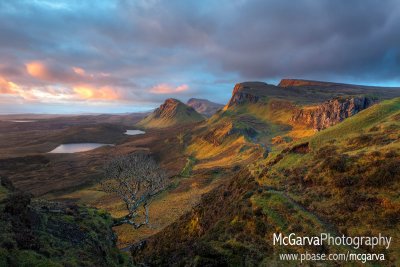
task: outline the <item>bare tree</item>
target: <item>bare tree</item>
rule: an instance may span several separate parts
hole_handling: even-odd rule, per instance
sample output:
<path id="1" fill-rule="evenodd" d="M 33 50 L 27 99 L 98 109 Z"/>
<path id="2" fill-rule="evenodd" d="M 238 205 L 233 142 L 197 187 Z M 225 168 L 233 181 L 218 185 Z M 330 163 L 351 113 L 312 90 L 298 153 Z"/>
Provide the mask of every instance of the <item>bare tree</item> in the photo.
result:
<path id="1" fill-rule="evenodd" d="M 143 153 L 135 153 L 129 155 L 116 158 L 107 164 L 105 168 L 105 179 L 101 182 L 102 187 L 105 192 L 117 194 L 124 202 L 128 213 L 127 215 L 115 221 L 114 225 L 129 224 L 136 229 L 149 224 L 149 206 L 154 196 L 161 192 L 167 186 L 167 178 L 165 173 L 150 155 Z M 138 222 L 141 217 L 140 209 L 145 220 Z"/>

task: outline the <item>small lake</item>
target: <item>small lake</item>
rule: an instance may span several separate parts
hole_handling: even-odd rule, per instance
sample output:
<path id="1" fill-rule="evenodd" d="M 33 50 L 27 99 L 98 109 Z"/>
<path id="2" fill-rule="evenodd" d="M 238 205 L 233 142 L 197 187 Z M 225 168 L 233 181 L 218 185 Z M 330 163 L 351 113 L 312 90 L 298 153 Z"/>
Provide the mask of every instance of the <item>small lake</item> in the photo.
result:
<path id="1" fill-rule="evenodd" d="M 37 122 L 34 120 L 10 120 L 10 122 L 21 123 Z"/>
<path id="2" fill-rule="evenodd" d="M 145 134 L 145 132 L 140 130 L 126 130 L 125 134 L 128 135 L 134 135 Z"/>
<path id="3" fill-rule="evenodd" d="M 110 144 L 94 143 L 77 143 L 75 144 L 64 144 L 60 145 L 53 150 L 47 153 L 73 153 L 89 151 L 103 146 L 114 146 Z"/>

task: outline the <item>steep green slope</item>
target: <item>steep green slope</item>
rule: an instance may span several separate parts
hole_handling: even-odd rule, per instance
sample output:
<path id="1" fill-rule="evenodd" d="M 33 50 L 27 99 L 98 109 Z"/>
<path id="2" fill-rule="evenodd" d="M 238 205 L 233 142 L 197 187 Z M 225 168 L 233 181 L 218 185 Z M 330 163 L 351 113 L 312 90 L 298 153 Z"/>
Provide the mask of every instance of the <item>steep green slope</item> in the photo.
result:
<path id="1" fill-rule="evenodd" d="M 356 135 L 365 132 L 366 129 L 374 127 L 385 127 L 388 123 L 393 125 L 397 124 L 397 120 L 390 116 L 394 116 L 399 113 L 400 107 L 400 98 L 394 98 L 396 99 L 388 100 L 383 102 L 378 105 L 373 106 L 361 112 L 356 116 L 347 119 L 341 123 L 335 126 L 320 132 L 313 137 L 312 137 L 310 141 L 313 147 L 317 147 L 326 142 L 333 139 L 343 139 L 347 138 L 352 135 Z"/>
<path id="2" fill-rule="evenodd" d="M 116 237 L 112 230 L 112 218 L 106 213 L 95 209 L 39 200 L 32 200 L 30 195 L 15 191 L 2 178 L 0 188 L 0 266 L 131 266 L 130 260 L 115 247 Z"/>
<path id="3" fill-rule="evenodd" d="M 193 123 L 201 121 L 205 119 L 202 115 L 198 113 L 191 107 L 187 106 L 178 100 L 174 99 L 167 99 L 163 104 L 152 113 L 138 123 L 137 126 L 145 128 L 163 128 L 170 127 L 176 125 L 184 124 Z"/>
<path id="4" fill-rule="evenodd" d="M 400 182 L 400 97 L 392 100 L 388 100 L 367 109 L 335 126 L 322 131 L 307 140 L 303 140 L 302 146 L 309 146 L 301 151 L 294 149 L 300 145 L 290 147 L 280 153 L 273 155 L 265 161 L 259 164 L 255 171 L 259 168 L 263 169 L 259 181 L 263 184 L 273 187 L 277 190 L 286 192 L 297 202 L 336 226 L 340 232 L 352 236 L 365 236 L 383 233 L 396 239 L 400 238 L 398 230 L 400 226 L 400 200 L 399 196 Z M 400 244 L 396 241 L 389 250 L 384 251 L 395 265 L 400 264 Z"/>
<path id="5" fill-rule="evenodd" d="M 269 266 L 282 263 L 277 258 L 276 253 L 289 252 L 303 252 L 305 248 L 296 247 L 294 248 L 272 245 L 272 236 L 276 231 L 287 233 L 291 231 L 307 234 L 316 234 L 321 231 L 330 232 L 330 228 L 325 225 L 316 217 L 307 213 L 303 208 L 296 205 L 284 195 L 261 187 L 247 171 L 242 171 L 226 183 L 204 196 L 199 204 L 190 212 L 158 234 L 132 248 L 132 253 L 136 263 L 155 266 Z M 321 252 L 334 251 L 334 248 L 323 247 L 317 249 L 307 246 L 308 251 Z M 296 266 L 296 263 L 284 262 L 290 266 Z"/>

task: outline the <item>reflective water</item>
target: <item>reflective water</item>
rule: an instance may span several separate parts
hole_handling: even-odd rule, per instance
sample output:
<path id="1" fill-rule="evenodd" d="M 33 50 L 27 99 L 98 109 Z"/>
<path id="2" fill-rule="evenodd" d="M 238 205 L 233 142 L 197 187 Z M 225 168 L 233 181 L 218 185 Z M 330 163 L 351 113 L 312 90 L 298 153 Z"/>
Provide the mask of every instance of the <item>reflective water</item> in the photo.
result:
<path id="1" fill-rule="evenodd" d="M 128 135 L 136 135 L 143 134 L 146 132 L 139 130 L 126 130 L 125 134 Z"/>
<path id="2" fill-rule="evenodd" d="M 83 152 L 95 149 L 102 146 L 108 146 L 111 144 L 93 143 L 78 143 L 74 144 L 64 144 L 60 145 L 53 150 L 47 153 L 72 153 Z"/>
<path id="3" fill-rule="evenodd" d="M 22 123 L 35 122 L 35 120 L 12 120 L 9 122 Z"/>

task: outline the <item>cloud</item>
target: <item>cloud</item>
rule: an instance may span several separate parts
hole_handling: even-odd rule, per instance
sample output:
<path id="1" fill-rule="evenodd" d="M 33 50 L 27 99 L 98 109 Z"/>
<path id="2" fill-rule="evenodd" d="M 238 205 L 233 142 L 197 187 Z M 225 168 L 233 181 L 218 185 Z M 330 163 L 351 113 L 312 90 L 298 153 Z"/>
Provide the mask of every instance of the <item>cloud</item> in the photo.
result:
<path id="1" fill-rule="evenodd" d="M 0 94 L 17 94 L 18 90 L 18 86 L 14 83 L 10 81 L 8 81 L 4 78 L 0 76 Z"/>
<path id="2" fill-rule="evenodd" d="M 213 96 L 213 100 L 224 103 L 230 95 L 234 83 L 249 80 L 273 81 L 286 77 L 378 84 L 400 84 L 400 36 L 397 29 L 400 24 L 400 2 L 393 0 L 382 1 L 372 0 L 355 1 L 305 0 L 294 1 L 284 0 L 256 1 L 247 0 L 163 1 L 132 1 L 104 0 L 95 5 L 77 0 L 63 0 L 51 5 L 49 1 L 22 1 L 0 1 L 0 75 L 8 78 L 0 90 L 37 101 L 78 101 L 86 102 L 107 101 L 116 102 L 129 101 L 132 107 L 144 103 L 159 104 L 167 94 L 185 98 L 192 96 L 205 98 Z M 21 90 L 11 90 L 8 84 L 10 80 Z"/>
<path id="3" fill-rule="evenodd" d="M 120 98 L 118 92 L 114 89 L 110 87 L 105 86 L 97 88 L 85 85 L 83 86 L 77 86 L 73 88 L 73 90 L 77 95 L 78 97 L 82 99 L 95 100 L 115 100 Z"/>
<path id="4" fill-rule="evenodd" d="M 45 64 L 39 61 L 34 61 L 26 64 L 26 68 L 28 73 L 33 77 L 41 79 L 50 79 L 52 78 L 50 72 Z"/>
<path id="5" fill-rule="evenodd" d="M 63 86 L 49 86 L 27 87 L 22 87 L 0 76 L 0 95 L 11 95 L 19 97 L 19 98 L 30 102 L 49 103 L 58 103 L 72 101 L 110 101 L 122 98 L 117 90 L 108 86 L 95 87 L 91 85 L 78 85 L 71 88 Z M 41 69 L 37 70 L 36 65 L 33 72 L 40 78 L 44 77 Z"/>
<path id="6" fill-rule="evenodd" d="M 77 67 L 72 67 L 72 70 L 77 74 L 83 76 L 85 76 L 85 72 L 86 73 L 84 69 Z"/>
<path id="7" fill-rule="evenodd" d="M 183 84 L 176 87 L 163 83 L 155 86 L 150 89 L 150 92 L 156 94 L 171 94 L 183 92 L 188 90 L 189 88 L 190 87 L 186 84 Z"/>
<path id="8" fill-rule="evenodd" d="M 22 100 L 30 102 L 38 102 L 42 103 L 51 102 L 56 102 L 70 100 L 75 97 L 68 91 L 68 89 L 48 87 L 22 87 L 10 81 L 8 81 L 4 78 L 0 76 L 0 95 L 5 96 L 9 100 L 10 100 L 10 96 L 14 97 L 11 100 Z"/>

